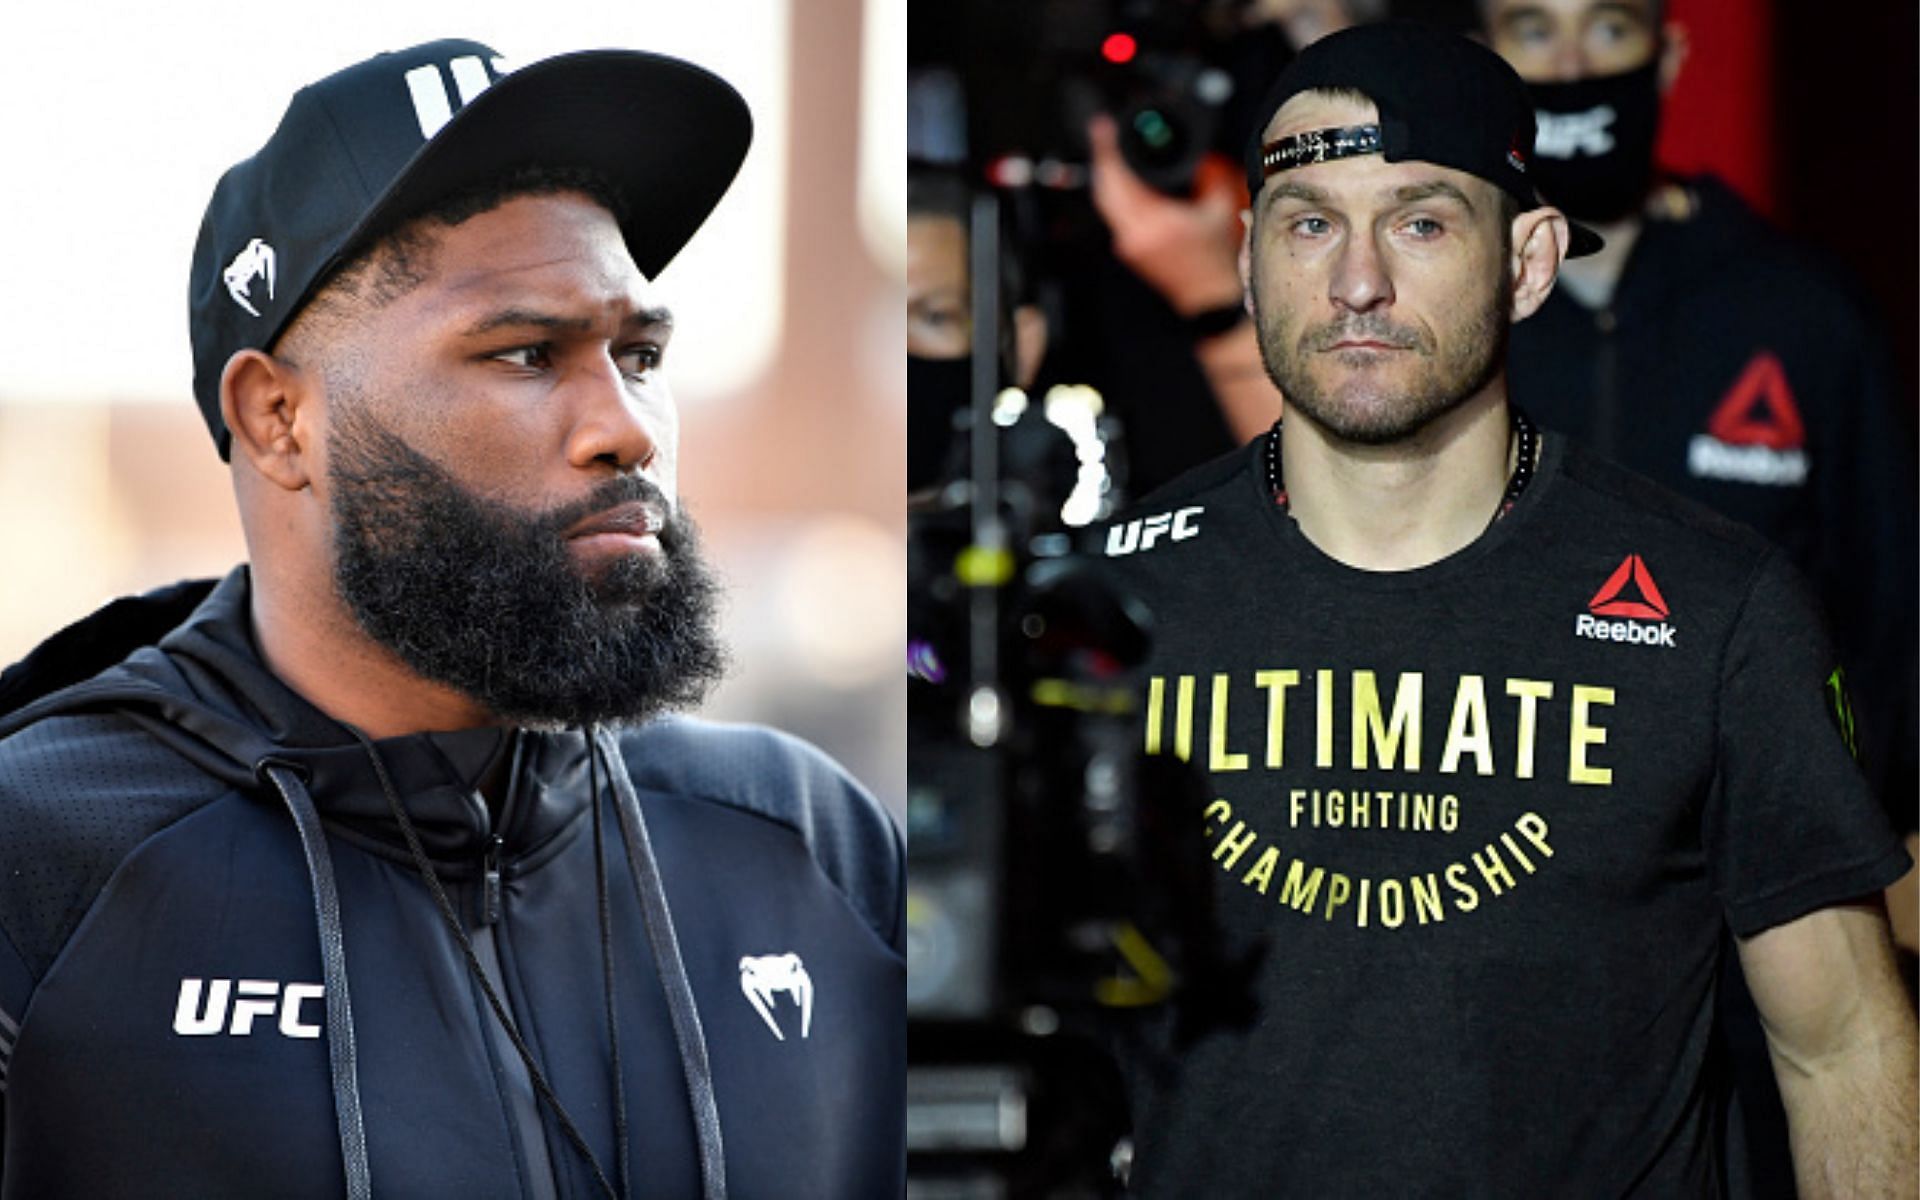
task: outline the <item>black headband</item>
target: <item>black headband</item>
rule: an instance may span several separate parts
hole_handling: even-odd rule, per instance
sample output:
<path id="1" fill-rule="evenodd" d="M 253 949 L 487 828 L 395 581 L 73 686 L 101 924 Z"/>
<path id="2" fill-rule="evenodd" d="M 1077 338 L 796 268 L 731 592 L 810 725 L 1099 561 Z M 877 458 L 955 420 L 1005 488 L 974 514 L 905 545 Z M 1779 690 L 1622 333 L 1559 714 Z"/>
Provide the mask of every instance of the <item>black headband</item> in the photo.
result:
<path id="1" fill-rule="evenodd" d="M 1336 159 L 1381 152 L 1383 148 L 1382 131 L 1377 123 L 1308 131 L 1266 143 L 1262 148 L 1261 161 L 1263 178 L 1294 167 Z"/>

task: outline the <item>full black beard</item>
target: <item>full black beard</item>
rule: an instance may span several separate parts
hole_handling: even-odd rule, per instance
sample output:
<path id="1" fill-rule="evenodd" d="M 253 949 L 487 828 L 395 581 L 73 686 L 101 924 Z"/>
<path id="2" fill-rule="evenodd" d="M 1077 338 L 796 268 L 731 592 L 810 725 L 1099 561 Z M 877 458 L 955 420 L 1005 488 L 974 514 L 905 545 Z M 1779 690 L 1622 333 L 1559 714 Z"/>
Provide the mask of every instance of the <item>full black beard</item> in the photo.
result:
<path id="1" fill-rule="evenodd" d="M 580 502 L 532 515 L 471 492 L 360 408 L 337 408 L 332 451 L 335 586 L 363 629 L 419 675 L 458 690 L 507 722 L 546 726 L 639 722 L 663 711 L 697 705 L 727 668 L 714 623 L 720 587 L 700 555 L 694 526 L 651 483 L 632 475 L 609 480 Z M 622 503 L 649 501 L 671 514 L 659 537 L 663 555 L 622 557 L 590 579 L 576 568 L 562 533 L 583 518 Z"/>

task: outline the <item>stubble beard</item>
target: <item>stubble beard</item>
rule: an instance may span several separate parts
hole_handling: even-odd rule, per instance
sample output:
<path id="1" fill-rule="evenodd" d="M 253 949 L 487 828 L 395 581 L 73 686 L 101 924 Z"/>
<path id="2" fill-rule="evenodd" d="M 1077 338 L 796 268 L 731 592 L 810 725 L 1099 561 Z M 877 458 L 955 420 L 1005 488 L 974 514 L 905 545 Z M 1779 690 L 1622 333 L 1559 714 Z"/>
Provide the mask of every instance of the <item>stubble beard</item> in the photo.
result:
<path id="1" fill-rule="evenodd" d="M 1482 391 L 1503 366 L 1511 323 L 1512 282 L 1501 272 L 1488 295 L 1442 346 L 1432 331 L 1419 325 L 1404 325 L 1379 312 L 1354 313 L 1300 330 L 1291 309 L 1262 303 L 1260 287 L 1252 288 L 1259 347 L 1268 375 L 1280 391 L 1289 414 L 1297 412 L 1338 441 L 1367 446 L 1391 445 L 1411 438 Z M 1310 368 L 1316 358 L 1347 357 L 1354 374 L 1333 389 L 1322 389 Z M 1417 356 L 1423 365 L 1411 379 L 1401 382 L 1368 377 L 1407 353 Z M 1401 349 L 1391 352 L 1331 349 L 1337 342 L 1355 338 L 1378 341 Z"/>
<path id="2" fill-rule="evenodd" d="M 717 633 L 718 583 L 699 552 L 696 528 L 651 483 L 633 475 L 607 480 L 582 501 L 531 514 L 469 490 L 379 422 L 363 405 L 347 397 L 335 410 L 330 450 L 335 588 L 363 630 L 416 673 L 466 695 L 504 721 L 547 728 L 642 721 L 666 710 L 695 707 L 726 671 L 726 657 Z M 661 554 L 622 556 L 590 576 L 573 561 L 563 532 L 583 518 L 623 503 L 645 501 L 671 514 L 658 536 Z"/>

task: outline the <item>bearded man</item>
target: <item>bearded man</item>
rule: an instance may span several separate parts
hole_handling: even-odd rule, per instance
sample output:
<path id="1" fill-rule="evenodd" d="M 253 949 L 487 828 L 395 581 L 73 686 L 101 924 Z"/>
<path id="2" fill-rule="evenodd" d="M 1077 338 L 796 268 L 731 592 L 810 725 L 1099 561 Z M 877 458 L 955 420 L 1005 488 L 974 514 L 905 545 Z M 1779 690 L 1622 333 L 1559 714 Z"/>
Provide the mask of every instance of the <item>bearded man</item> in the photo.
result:
<path id="1" fill-rule="evenodd" d="M 1531 184 L 1534 110 L 1515 72 L 1486 48 L 1430 27 L 1386 23 L 1332 35 L 1305 50 L 1276 83 L 1247 163 L 1252 209 L 1241 261 L 1265 362 L 1287 405 L 1283 422 L 1242 450 L 1145 499 L 1108 535 L 1108 568 L 1154 612 L 1155 643 L 1141 695 L 1144 753 L 1181 757 L 1205 774 L 1214 909 L 1232 949 L 1256 963 L 1257 1012 L 1242 1025 L 1222 1024 L 1135 1073 L 1136 1187 L 1141 1195 L 1722 1196 L 1727 1176 L 1717 1135 L 1728 1099 L 1710 1059 L 1720 932 L 1731 929 L 1771 1043 L 1805 1195 L 1911 1194 L 1915 1170 L 1914 1029 L 1876 894 L 1908 864 L 1854 758 L 1844 683 L 1803 582 L 1766 541 L 1540 429 L 1507 401 L 1507 327 L 1541 308 L 1564 257 L 1597 249 L 1598 237 L 1538 201 Z"/>
<path id="2" fill-rule="evenodd" d="M 732 180 L 750 140 L 749 113 L 731 86 L 691 64 L 635 51 L 562 55 L 506 75 L 489 47 L 454 39 L 378 56 L 302 89 L 264 149 L 219 181 L 195 247 L 190 298 L 196 398 L 232 475 L 251 561 L 227 577 L 120 602 L 52 639 L 0 683 L 0 1196 L 881 1195 L 902 1186 L 904 1050 L 901 840 L 880 807 L 824 755 L 789 738 L 662 715 L 697 702 L 724 666 L 712 616 L 716 590 L 676 491 L 677 419 L 662 367 L 673 319 L 650 282 L 699 227 Z"/>

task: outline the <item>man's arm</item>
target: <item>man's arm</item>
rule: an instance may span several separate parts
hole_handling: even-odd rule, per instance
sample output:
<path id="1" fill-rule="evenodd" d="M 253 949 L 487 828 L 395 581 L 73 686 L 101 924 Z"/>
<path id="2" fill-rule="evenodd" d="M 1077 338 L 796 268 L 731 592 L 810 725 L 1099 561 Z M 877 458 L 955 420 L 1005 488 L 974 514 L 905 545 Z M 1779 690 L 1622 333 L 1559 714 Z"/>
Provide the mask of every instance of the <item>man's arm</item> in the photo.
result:
<path id="1" fill-rule="evenodd" d="M 1885 915 L 1875 903 L 1824 908 L 1739 941 L 1741 962 L 1764 1027 L 1787 1116 L 1798 1187 L 1803 1199 L 1915 1196 L 1920 1165 L 1920 1119 L 1916 1113 L 1916 1026 L 1914 1010 L 1896 971 Z"/>
<path id="2" fill-rule="evenodd" d="M 1161 194 L 1136 176 L 1120 152 L 1117 129 L 1111 117 L 1101 115 L 1088 125 L 1094 204 L 1111 231 L 1114 256 L 1149 284 L 1182 319 L 1245 302 L 1238 264 L 1244 191 L 1234 170 L 1218 171 L 1202 166 L 1193 199 L 1177 199 Z M 1268 429 L 1281 412 L 1282 398 L 1265 371 L 1251 318 L 1230 329 L 1198 339 L 1193 352 L 1236 443 L 1244 444 Z"/>

